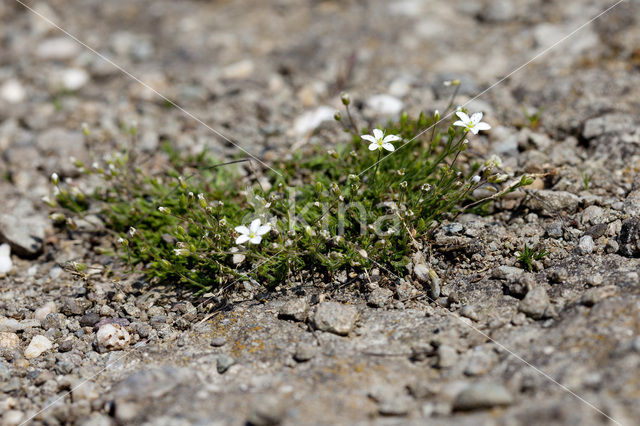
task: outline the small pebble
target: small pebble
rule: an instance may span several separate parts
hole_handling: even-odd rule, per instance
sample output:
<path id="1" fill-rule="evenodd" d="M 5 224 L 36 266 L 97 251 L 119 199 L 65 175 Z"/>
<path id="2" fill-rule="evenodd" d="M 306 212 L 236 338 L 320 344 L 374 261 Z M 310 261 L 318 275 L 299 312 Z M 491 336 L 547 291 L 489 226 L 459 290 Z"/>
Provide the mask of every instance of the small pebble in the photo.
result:
<path id="1" fill-rule="evenodd" d="M 299 343 L 296 348 L 295 353 L 293 357 L 296 361 L 301 362 L 305 362 L 310 360 L 316 355 L 317 351 L 316 346 L 310 343 Z"/>
<path id="2" fill-rule="evenodd" d="M 218 373 L 223 374 L 232 366 L 237 362 L 230 356 L 225 354 L 224 354 L 217 358 L 216 370 L 217 368 Z"/>
<path id="3" fill-rule="evenodd" d="M 438 362 L 438 368 L 449 368 L 454 366 L 458 361 L 458 355 L 456 350 L 450 346 L 446 345 L 440 345 L 437 350 Z"/>
<path id="4" fill-rule="evenodd" d="M 220 347 L 225 345 L 226 343 L 226 339 L 223 337 L 216 337 L 211 341 L 210 345 L 214 347 Z"/>
<path id="5" fill-rule="evenodd" d="M 584 235 L 584 236 L 580 238 L 578 245 L 576 248 L 577 253 L 581 255 L 586 255 L 592 253 L 595 248 L 595 244 L 592 237 L 589 235 Z"/>
<path id="6" fill-rule="evenodd" d="M 541 286 L 536 286 L 530 290 L 519 304 L 519 309 L 521 312 L 534 319 L 540 319 L 544 317 L 550 302 L 545 288 Z"/>
<path id="7" fill-rule="evenodd" d="M 57 306 L 55 302 L 51 301 L 49 301 L 36 310 L 34 314 L 34 318 L 42 323 L 49 314 L 57 312 Z"/>
<path id="8" fill-rule="evenodd" d="M 305 297 L 287 301 L 279 310 L 278 317 L 282 319 L 290 319 L 302 322 L 306 320 L 308 315 L 309 308 L 309 304 Z"/>
<path id="9" fill-rule="evenodd" d="M 316 329 L 333 333 L 339 335 L 346 335 L 354 328 L 358 315 L 358 311 L 356 307 L 335 302 L 324 302 L 318 305 L 314 318 L 314 324 Z"/>
<path id="10" fill-rule="evenodd" d="M 25 349 L 24 354 L 25 358 L 30 359 L 36 358 L 46 351 L 50 350 L 53 346 L 52 342 L 43 335 L 37 335 L 33 337 L 33 338 L 27 348 Z"/>
<path id="11" fill-rule="evenodd" d="M 379 308 L 385 306 L 393 296 L 393 292 L 387 288 L 378 287 L 371 292 L 368 297 L 367 300 L 368 305 Z"/>
<path id="12" fill-rule="evenodd" d="M 10 332 L 0 332 L 0 352 L 16 350 L 20 344 L 20 339 L 17 334 Z"/>
<path id="13" fill-rule="evenodd" d="M 499 384 L 481 382 L 472 384 L 457 395 L 453 405 L 453 410 L 463 411 L 479 409 L 486 409 L 498 406 L 503 406 L 510 405 L 513 401 L 513 397 L 505 387 Z"/>
<path id="14" fill-rule="evenodd" d="M 10 252 L 11 250 L 8 244 L 5 243 L 0 245 L 0 276 L 6 274 L 11 271 L 13 265 Z"/>
<path id="15" fill-rule="evenodd" d="M 127 347 L 131 341 L 131 336 L 127 330 L 122 326 L 118 324 L 105 324 L 100 327 L 96 334 L 96 344 L 99 352 L 105 353 L 103 352 L 121 350 Z"/>

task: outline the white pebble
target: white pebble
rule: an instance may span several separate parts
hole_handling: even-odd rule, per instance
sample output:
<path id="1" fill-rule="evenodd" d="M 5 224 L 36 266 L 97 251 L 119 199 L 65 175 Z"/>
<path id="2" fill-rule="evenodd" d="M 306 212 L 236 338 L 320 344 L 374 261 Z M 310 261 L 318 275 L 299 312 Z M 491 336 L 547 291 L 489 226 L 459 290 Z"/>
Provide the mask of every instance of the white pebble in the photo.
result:
<path id="1" fill-rule="evenodd" d="M 9 332 L 0 332 L 0 350 L 4 351 L 7 350 L 13 350 L 19 347 L 20 340 L 17 334 Z"/>
<path id="2" fill-rule="evenodd" d="M 42 59 L 49 60 L 64 60 L 72 58 L 80 52 L 80 45 L 67 37 L 58 37 L 45 40 L 36 48 L 36 55 Z"/>
<path id="3" fill-rule="evenodd" d="M 3 275 L 11 271 L 13 264 L 11 259 L 10 250 L 10 246 L 5 243 L 0 246 L 0 275 Z"/>
<path id="4" fill-rule="evenodd" d="M 131 337 L 128 331 L 123 327 L 117 324 L 106 324 L 101 326 L 96 334 L 96 343 L 100 352 L 105 352 L 123 349 L 129 345 L 131 341 Z"/>
<path id="5" fill-rule="evenodd" d="M 70 68 L 64 71 L 63 71 L 60 77 L 61 83 L 64 88 L 71 91 L 79 90 L 81 88 L 89 81 L 89 76 L 88 72 L 83 69 L 79 68 Z"/>
<path id="6" fill-rule="evenodd" d="M 385 115 L 394 115 L 398 114 L 402 111 L 403 105 L 402 101 L 397 98 L 393 96 L 384 94 L 379 94 L 381 95 L 376 95 L 368 99 L 366 103 L 368 108 L 369 108 L 378 114 Z"/>
<path id="7" fill-rule="evenodd" d="M 36 310 L 34 314 L 34 318 L 39 321 L 43 322 L 48 314 L 52 313 L 57 312 L 57 307 L 55 302 L 51 301 L 49 301 Z"/>
<path id="8" fill-rule="evenodd" d="M 336 110 L 327 106 L 322 106 L 312 111 L 309 111 L 303 114 L 296 119 L 293 126 L 293 129 L 296 135 L 303 135 L 314 130 L 323 122 L 333 120 Z"/>
<path id="9" fill-rule="evenodd" d="M 28 346 L 25 350 L 24 354 L 25 358 L 30 359 L 36 358 L 46 351 L 50 350 L 53 346 L 52 342 L 43 335 L 35 335 Z"/>
<path id="10" fill-rule="evenodd" d="M 25 100 L 26 94 L 25 89 L 19 81 L 14 79 L 10 79 L 5 82 L 0 88 L 0 95 L 2 99 L 9 103 L 19 103 Z"/>

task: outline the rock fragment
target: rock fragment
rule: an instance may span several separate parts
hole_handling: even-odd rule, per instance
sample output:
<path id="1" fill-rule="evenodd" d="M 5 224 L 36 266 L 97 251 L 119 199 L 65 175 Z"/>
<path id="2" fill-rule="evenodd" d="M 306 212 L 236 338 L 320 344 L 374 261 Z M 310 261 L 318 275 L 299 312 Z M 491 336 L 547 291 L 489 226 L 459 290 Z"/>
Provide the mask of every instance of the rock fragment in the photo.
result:
<path id="1" fill-rule="evenodd" d="M 463 411 L 479 409 L 486 409 L 498 406 L 505 406 L 509 405 L 513 402 L 513 398 L 509 391 L 503 386 L 499 384 L 479 382 L 471 385 L 459 393 L 456 397 L 453 405 L 453 409 L 459 411 Z"/>
<path id="2" fill-rule="evenodd" d="M 24 354 L 25 358 L 29 359 L 33 359 L 39 357 L 43 353 L 51 349 L 53 346 L 52 342 L 46 337 L 42 335 L 35 335 L 28 346 L 25 350 Z"/>
<path id="3" fill-rule="evenodd" d="M 105 324 L 99 328 L 96 334 L 96 344 L 98 351 L 104 353 L 104 352 L 121 350 L 127 347 L 131 341 L 131 337 L 128 331 L 123 326 L 116 324 Z"/>
<path id="4" fill-rule="evenodd" d="M 358 310 L 353 306 L 343 304 L 335 302 L 322 302 L 317 308 L 314 318 L 314 325 L 318 330 L 330 332 L 339 335 L 347 335 L 353 328 L 358 317 Z"/>

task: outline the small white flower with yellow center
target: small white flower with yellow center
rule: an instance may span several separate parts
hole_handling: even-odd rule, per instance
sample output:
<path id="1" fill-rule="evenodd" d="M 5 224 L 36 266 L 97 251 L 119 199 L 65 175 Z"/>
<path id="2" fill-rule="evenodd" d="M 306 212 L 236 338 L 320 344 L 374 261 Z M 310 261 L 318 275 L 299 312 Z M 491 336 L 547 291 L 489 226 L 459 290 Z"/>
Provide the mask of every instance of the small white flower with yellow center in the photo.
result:
<path id="1" fill-rule="evenodd" d="M 456 115 L 461 119 L 453 123 L 453 125 L 465 128 L 465 130 L 470 131 L 474 134 L 478 134 L 479 131 L 485 130 L 489 130 L 491 126 L 484 122 L 480 122 L 483 116 L 483 112 L 474 113 L 470 117 L 462 111 L 457 111 Z"/>
<path id="2" fill-rule="evenodd" d="M 383 131 L 379 129 L 373 129 L 373 135 L 362 135 L 360 139 L 366 140 L 370 142 L 368 149 L 371 151 L 386 149 L 385 150 L 393 152 L 395 148 L 392 142 L 401 140 L 400 136 L 394 135 L 389 135 L 385 136 Z"/>
<path id="3" fill-rule="evenodd" d="M 272 229 L 269 223 L 262 225 L 260 219 L 254 219 L 248 227 L 244 225 L 239 226 L 234 229 L 240 234 L 237 238 L 235 242 L 237 244 L 242 244 L 248 241 L 253 244 L 259 244 L 262 240 L 262 236 L 268 233 Z"/>

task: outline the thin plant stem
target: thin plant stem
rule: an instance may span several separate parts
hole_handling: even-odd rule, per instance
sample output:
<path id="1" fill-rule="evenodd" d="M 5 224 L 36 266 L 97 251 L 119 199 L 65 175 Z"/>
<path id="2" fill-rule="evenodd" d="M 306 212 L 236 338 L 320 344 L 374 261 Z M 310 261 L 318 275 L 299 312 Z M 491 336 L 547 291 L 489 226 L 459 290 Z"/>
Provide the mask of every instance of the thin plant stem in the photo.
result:
<path id="1" fill-rule="evenodd" d="M 352 128 L 353 128 L 353 133 L 354 135 L 358 135 L 359 132 L 352 115 L 350 111 L 349 105 L 346 105 L 345 107 L 348 118 Z"/>
<path id="2" fill-rule="evenodd" d="M 381 149 L 378 150 L 378 155 L 375 167 L 373 174 L 372 187 L 375 185 L 376 178 L 377 174 L 377 172 L 381 157 Z"/>

